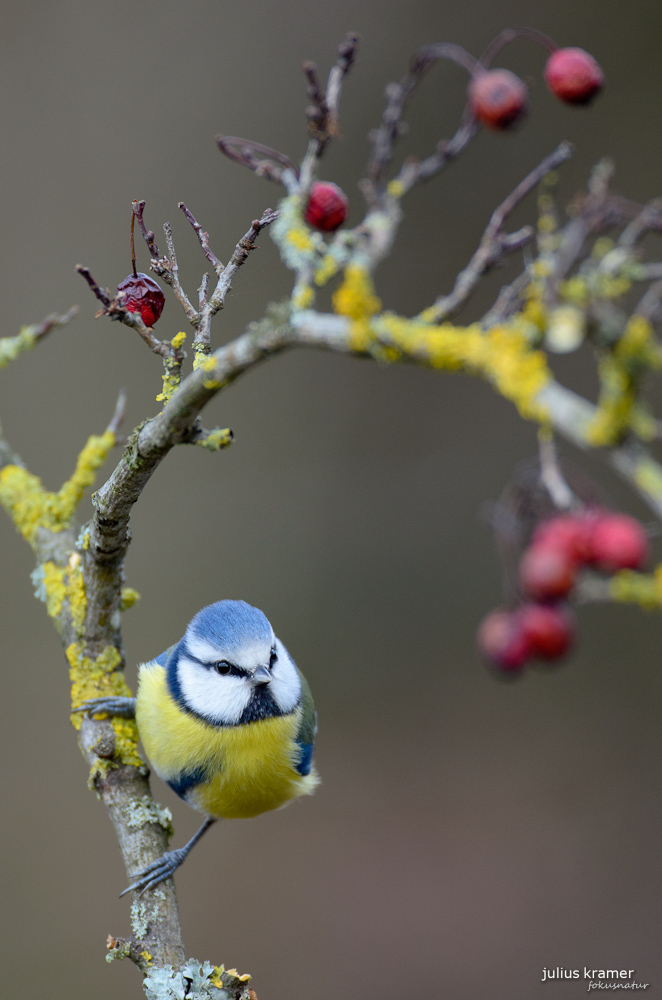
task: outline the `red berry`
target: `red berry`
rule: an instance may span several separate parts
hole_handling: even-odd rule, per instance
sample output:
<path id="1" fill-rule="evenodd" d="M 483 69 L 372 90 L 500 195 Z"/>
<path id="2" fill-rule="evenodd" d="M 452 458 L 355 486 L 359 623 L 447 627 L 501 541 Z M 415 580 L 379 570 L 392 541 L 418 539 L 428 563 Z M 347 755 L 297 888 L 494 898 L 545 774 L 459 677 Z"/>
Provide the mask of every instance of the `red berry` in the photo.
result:
<path id="1" fill-rule="evenodd" d="M 548 59 L 544 73 L 546 82 L 550 90 L 560 99 L 570 104 L 587 104 L 600 92 L 604 84 L 604 74 L 597 62 L 591 55 L 581 48 L 557 49 Z"/>
<path id="2" fill-rule="evenodd" d="M 640 569 L 648 557 L 649 547 L 644 528 L 638 521 L 624 514 L 603 514 L 596 519 L 591 538 L 592 559 L 599 569 L 609 573 L 624 569 Z"/>
<path id="3" fill-rule="evenodd" d="M 479 649 L 493 667 L 505 674 L 515 675 L 520 672 L 531 653 L 530 646 L 521 629 L 517 613 L 501 607 L 489 613 L 483 620 L 478 630 L 477 641 Z"/>
<path id="4" fill-rule="evenodd" d="M 315 182 L 312 186 L 304 215 L 305 221 L 310 225 L 323 231 L 330 232 L 335 231 L 345 220 L 349 205 L 347 197 L 337 185 L 331 182 Z"/>
<path id="5" fill-rule="evenodd" d="M 145 274 L 140 272 L 135 275 L 131 274 L 117 286 L 117 292 L 120 296 L 120 303 L 127 311 L 140 313 L 144 323 L 150 327 L 159 319 L 165 302 L 165 297 L 156 281 Z"/>
<path id="6" fill-rule="evenodd" d="M 500 130 L 512 125 L 526 114 L 528 103 L 528 93 L 525 84 L 513 73 L 504 69 L 496 69 L 482 72 L 472 78 L 468 88 L 468 97 L 471 108 L 478 120 L 489 128 Z"/>
<path id="7" fill-rule="evenodd" d="M 550 548 L 543 545 L 532 545 L 523 555 L 520 564 L 520 581 L 523 591 L 536 601 L 557 600 L 566 597 L 574 585 L 576 573 L 576 563 L 568 554 L 559 549 Z"/>
<path id="8" fill-rule="evenodd" d="M 532 544 L 536 547 L 543 547 L 559 551 L 578 564 L 587 563 L 591 558 L 591 539 L 593 527 L 595 523 L 595 515 L 584 513 L 557 516 L 539 524 L 534 533 Z"/>
<path id="9" fill-rule="evenodd" d="M 521 631 L 533 654 L 544 659 L 555 659 L 565 655 L 574 640 L 574 621 L 571 612 L 565 607 L 528 603 L 521 606 L 518 612 Z"/>

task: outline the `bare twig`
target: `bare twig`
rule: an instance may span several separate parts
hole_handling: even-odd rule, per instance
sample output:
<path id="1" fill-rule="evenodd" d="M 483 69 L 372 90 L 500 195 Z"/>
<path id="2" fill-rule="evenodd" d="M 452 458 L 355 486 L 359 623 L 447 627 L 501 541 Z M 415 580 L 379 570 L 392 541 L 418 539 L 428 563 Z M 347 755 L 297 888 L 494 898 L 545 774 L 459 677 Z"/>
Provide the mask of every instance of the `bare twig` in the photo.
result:
<path id="1" fill-rule="evenodd" d="M 166 222 L 163 227 L 168 248 L 169 264 L 169 276 L 163 278 L 172 288 L 189 321 L 193 327 L 197 326 L 200 320 L 199 313 L 195 310 L 183 289 L 180 283 L 178 265 L 170 223 Z"/>
<path id="2" fill-rule="evenodd" d="M 502 229 L 507 217 L 523 199 L 527 196 L 546 174 L 555 169 L 572 156 L 572 146 L 565 141 L 551 154 L 546 157 L 520 183 L 493 213 L 479 245 L 468 266 L 458 275 L 452 292 L 448 295 L 437 299 L 433 306 L 435 322 L 441 322 L 464 304 L 476 286 L 480 278 L 507 254 L 523 247 L 533 238 L 534 233 L 531 227 L 526 227 L 514 234 L 504 235 Z"/>
<path id="3" fill-rule="evenodd" d="M 630 249 L 651 229 L 658 230 L 662 227 L 662 199 L 658 198 L 648 203 L 641 211 L 621 232 L 618 242 L 620 246 Z"/>
<path id="4" fill-rule="evenodd" d="M 201 284 L 198 290 L 199 306 L 200 311 L 202 311 L 207 302 L 209 285 L 209 274 L 205 272 L 202 277 Z"/>
<path id="5" fill-rule="evenodd" d="M 480 63 L 460 46 L 449 43 L 438 43 L 420 48 L 413 56 L 409 72 L 400 83 L 390 83 L 386 89 L 387 102 L 380 126 L 371 136 L 372 150 L 366 173 L 369 185 L 368 192 L 369 203 L 379 201 L 379 193 L 385 168 L 392 159 L 394 144 L 403 130 L 402 116 L 407 101 L 417 87 L 428 68 L 440 59 L 448 59 L 463 67 L 471 76 L 481 69 Z M 414 161 L 405 164 L 397 177 L 407 191 L 413 184 L 432 176 L 463 149 L 476 131 L 476 126 L 473 116 L 465 112 L 460 126 L 451 141 L 438 143 L 435 153 L 419 164 Z"/>
<path id="6" fill-rule="evenodd" d="M 648 319 L 652 322 L 659 320 L 660 316 L 660 308 L 662 301 L 662 280 L 658 280 L 651 284 L 636 306 L 634 312 Z"/>
<path id="7" fill-rule="evenodd" d="M 235 274 L 239 267 L 244 264 L 252 250 L 256 249 L 255 241 L 260 232 L 278 218 L 279 212 L 267 208 L 260 219 L 253 220 L 251 227 L 238 243 L 230 260 L 220 275 L 217 286 L 207 304 L 211 316 L 224 306 L 225 300 Z"/>
<path id="8" fill-rule="evenodd" d="M 29 328 L 37 340 L 47 335 L 53 328 L 59 327 L 67 324 L 79 311 L 79 306 L 73 305 L 65 314 L 61 315 L 54 313 L 49 314 L 42 322 Z"/>
<path id="9" fill-rule="evenodd" d="M 201 247 L 205 256 L 212 266 L 218 276 L 222 270 L 224 266 L 212 251 L 210 246 L 208 233 L 204 231 L 191 212 L 183 202 L 179 202 L 178 207 L 183 213 L 193 228 L 199 241 Z"/>
<path id="10" fill-rule="evenodd" d="M 145 200 L 137 201 L 134 200 L 132 204 L 133 211 L 144 239 L 147 245 L 152 261 L 156 261 L 160 263 L 164 263 L 168 260 L 161 256 L 155 241 L 155 235 L 153 231 L 147 229 L 143 217 L 144 209 L 146 204 Z"/>
<path id="11" fill-rule="evenodd" d="M 540 480 L 545 487 L 555 507 L 560 510 L 570 510 L 577 501 L 562 473 L 558 462 L 556 448 L 553 436 L 541 431 L 538 438 L 540 463 Z"/>
<path id="12" fill-rule="evenodd" d="M 126 412 L 126 390 L 122 387 L 119 391 L 115 411 L 111 420 L 108 426 L 108 430 L 112 432 L 117 437 L 119 429 L 125 418 Z"/>
<path id="13" fill-rule="evenodd" d="M 110 293 L 108 289 L 102 289 L 96 282 L 88 268 L 81 265 L 76 265 L 75 270 L 84 277 L 95 296 L 106 307 L 110 306 L 111 301 Z"/>

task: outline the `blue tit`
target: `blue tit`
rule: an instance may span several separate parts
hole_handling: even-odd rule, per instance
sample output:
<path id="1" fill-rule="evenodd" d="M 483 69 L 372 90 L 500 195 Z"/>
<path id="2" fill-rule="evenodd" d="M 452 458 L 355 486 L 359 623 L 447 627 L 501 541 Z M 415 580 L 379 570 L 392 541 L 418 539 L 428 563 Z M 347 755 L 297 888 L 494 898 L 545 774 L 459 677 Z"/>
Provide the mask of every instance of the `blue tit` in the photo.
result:
<path id="1" fill-rule="evenodd" d="M 316 731 L 316 714 L 309 686 L 263 613 L 243 601 L 223 600 L 203 608 L 190 622 L 182 639 L 157 658 L 140 665 L 137 698 L 98 698 L 81 705 L 79 711 L 102 712 L 136 718 L 142 743 L 155 772 L 184 800 L 208 818 L 184 848 L 171 851 L 131 877 L 137 880 L 126 891 L 152 889 L 176 870 L 200 838 L 217 819 L 247 818 L 278 808 L 303 795 L 312 794 L 319 780 L 312 761 Z"/>

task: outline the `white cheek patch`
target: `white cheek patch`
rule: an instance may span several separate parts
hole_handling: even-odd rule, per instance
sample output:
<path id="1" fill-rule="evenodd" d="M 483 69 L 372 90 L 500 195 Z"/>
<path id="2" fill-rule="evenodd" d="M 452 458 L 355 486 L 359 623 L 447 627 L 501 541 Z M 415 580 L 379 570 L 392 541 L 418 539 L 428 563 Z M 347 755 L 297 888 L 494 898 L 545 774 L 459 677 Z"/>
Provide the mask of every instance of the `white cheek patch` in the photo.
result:
<path id="1" fill-rule="evenodd" d="M 279 639 L 275 640 L 277 659 L 272 668 L 272 680 L 270 684 L 270 691 L 281 712 L 286 714 L 294 710 L 301 698 L 301 684 L 297 670 L 287 651 Z"/>
<path id="2" fill-rule="evenodd" d="M 252 690 L 246 678 L 220 675 L 195 663 L 182 657 L 178 663 L 178 677 L 181 691 L 186 704 L 195 712 L 221 725 L 234 725 L 239 721 L 251 698 Z"/>

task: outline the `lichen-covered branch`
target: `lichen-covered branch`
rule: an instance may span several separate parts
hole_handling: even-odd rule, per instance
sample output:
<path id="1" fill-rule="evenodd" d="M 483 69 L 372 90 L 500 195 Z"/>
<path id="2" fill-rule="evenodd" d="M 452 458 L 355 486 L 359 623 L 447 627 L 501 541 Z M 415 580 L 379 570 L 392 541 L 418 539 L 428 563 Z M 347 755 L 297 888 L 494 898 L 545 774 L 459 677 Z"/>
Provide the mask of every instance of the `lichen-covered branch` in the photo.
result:
<path id="1" fill-rule="evenodd" d="M 569 221 L 561 227 L 548 188 L 540 198 L 537 249 L 484 315 L 462 326 L 448 320 L 466 302 L 484 274 L 507 256 L 534 241 L 532 226 L 507 235 L 503 230 L 509 214 L 536 185 L 571 154 L 565 142 L 533 169 L 493 213 L 477 249 L 448 294 L 422 304 L 415 317 L 400 316 L 383 303 L 376 272 L 396 240 L 405 196 L 414 185 L 433 176 L 465 148 L 479 127 L 473 113 L 465 108 L 455 135 L 422 159 L 409 158 L 387 179 L 407 105 L 429 68 L 440 58 L 451 58 L 472 75 L 483 72 L 500 45 L 527 32 L 502 33 L 480 63 L 458 46 L 438 43 L 418 50 L 403 81 L 388 86 L 385 112 L 371 139 L 371 154 L 362 188 L 368 208 L 359 225 L 328 235 L 306 223 L 306 204 L 324 146 L 337 134 L 341 85 L 356 56 L 357 36 L 347 35 L 323 92 L 315 67 L 307 63 L 309 142 L 299 170 L 288 156 L 254 141 L 217 136 L 219 148 L 234 161 L 285 187 L 281 203 L 254 221 L 224 266 L 211 247 L 207 232 L 183 203 L 179 203 L 217 280 L 211 292 L 209 274 L 204 273 L 195 307 L 180 281 L 172 228 L 164 226 L 168 253 L 162 256 L 144 220 L 145 201 L 133 202 L 133 212 L 150 253 L 152 270 L 170 287 L 194 332 L 192 370 L 185 372 L 184 331 L 162 342 L 121 294 L 100 287 L 87 268 L 77 267 L 101 305 L 99 313 L 132 327 L 164 363 L 163 385 L 157 398 L 163 409 L 131 431 L 115 468 L 93 497 L 94 517 L 81 531 L 74 521 L 77 506 L 116 444 L 124 409 L 123 396 L 105 433 L 88 438 L 71 475 L 58 491 L 49 492 L 0 438 L 0 501 L 36 555 L 33 583 L 62 639 L 71 681 L 73 719 L 93 786 L 110 812 L 128 874 L 163 855 L 170 830 L 170 816 L 150 796 L 147 768 L 138 751 L 136 726 L 132 720 L 93 718 L 75 711 L 85 700 L 104 695 L 127 695 L 120 617 L 139 597 L 124 581 L 132 509 L 158 467 L 174 446 L 191 443 L 215 452 L 231 444 L 231 430 L 203 427 L 200 414 L 208 402 L 238 377 L 274 355 L 296 347 L 313 347 L 390 364 L 406 363 L 481 377 L 541 430 L 541 452 L 548 489 L 563 509 L 570 501 L 556 465 L 552 436 L 556 431 L 581 448 L 596 448 L 662 520 L 662 468 L 646 448 L 661 426 L 641 397 L 647 378 L 662 367 L 662 351 L 654 329 L 662 301 L 662 262 L 644 261 L 641 240 L 647 231 L 662 231 L 660 202 L 642 206 L 610 192 L 611 165 L 603 161 L 593 172 L 586 193 L 575 201 Z M 172 878 L 133 901 L 130 937 L 109 939 L 109 958 L 130 957 L 146 975 L 145 986 L 149 1000 L 183 997 L 192 983 L 198 996 L 248 1000 L 247 978 L 208 963 L 186 962 Z M 292 294 L 230 343 L 213 350 L 211 321 L 224 308 L 231 282 L 268 226 L 284 267 L 292 273 Z M 547 352 L 573 350 L 588 340 L 595 353 L 601 388 L 597 406 L 561 385 L 552 376 Z M 662 603 L 662 569 L 653 574 L 617 574 L 609 596 L 658 608 Z M 72 311 L 0 341 L 0 368 L 34 345 L 51 329 L 69 320 Z M 316 309 L 317 291 L 334 281 L 332 313 Z M 635 285 L 641 289 L 633 311 L 628 295 Z"/>

